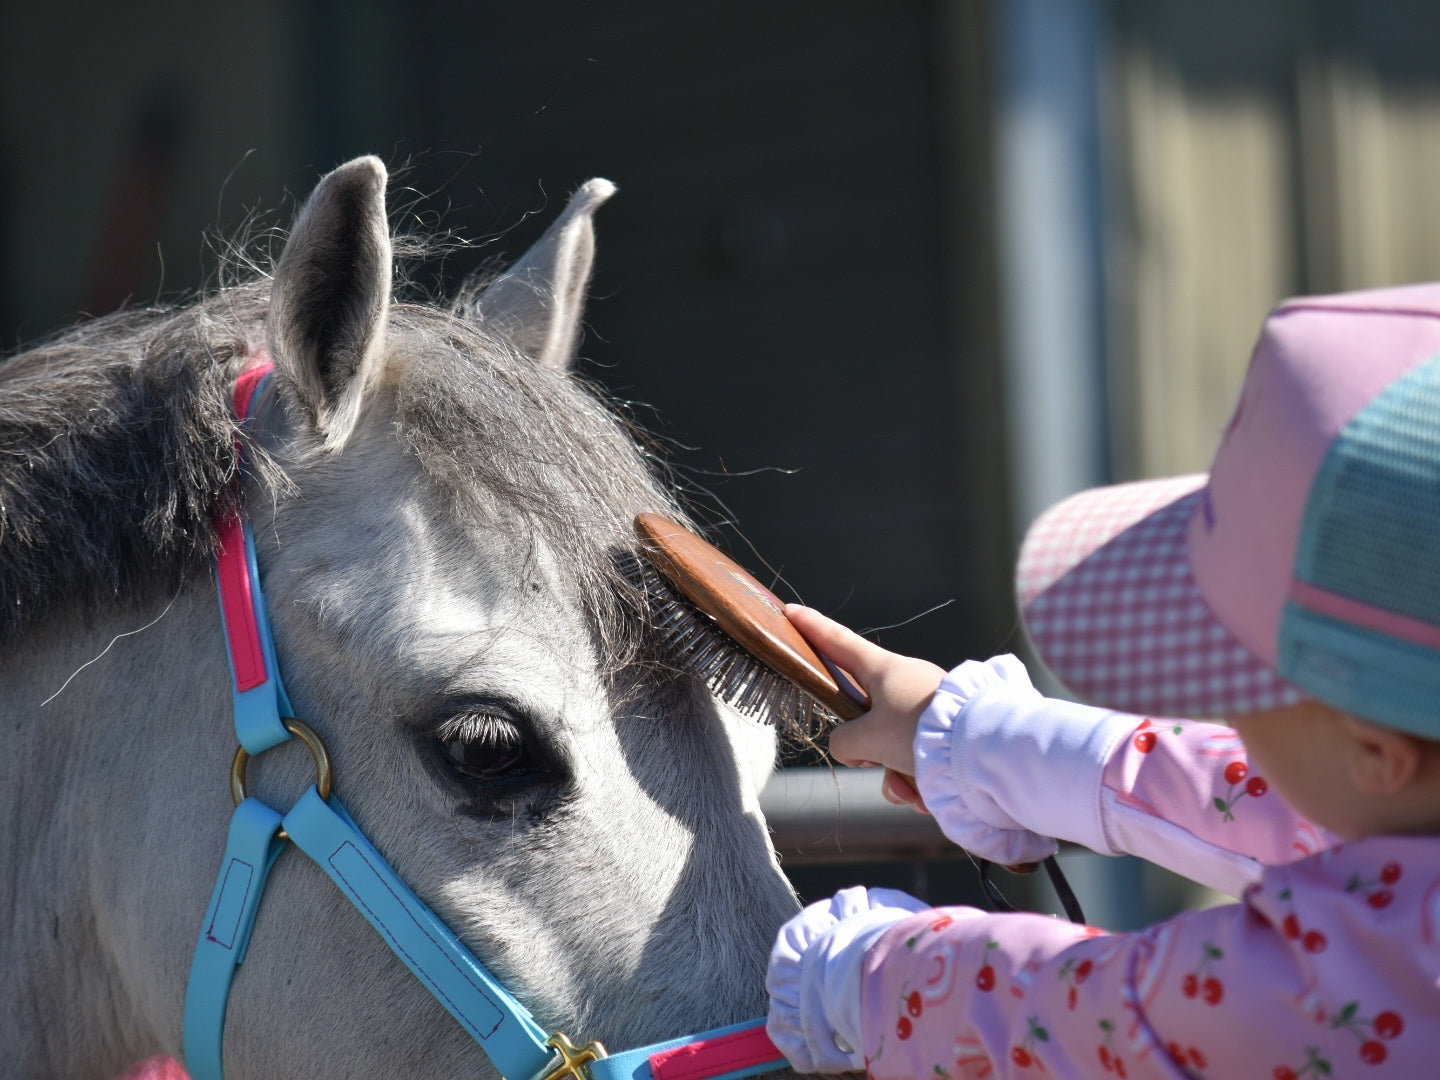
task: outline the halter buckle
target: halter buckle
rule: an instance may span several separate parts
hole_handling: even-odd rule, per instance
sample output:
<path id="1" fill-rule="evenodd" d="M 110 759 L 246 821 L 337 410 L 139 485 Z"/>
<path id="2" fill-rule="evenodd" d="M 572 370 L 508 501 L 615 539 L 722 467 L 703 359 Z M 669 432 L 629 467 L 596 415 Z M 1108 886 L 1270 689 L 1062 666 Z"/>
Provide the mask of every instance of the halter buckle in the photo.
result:
<path id="1" fill-rule="evenodd" d="M 545 1045 L 555 1050 L 560 1058 L 560 1062 L 554 1063 L 540 1076 L 539 1080 L 561 1080 L 568 1077 L 572 1080 L 591 1080 L 587 1064 L 608 1057 L 608 1052 L 601 1042 L 593 1041 L 578 1048 L 573 1045 L 566 1034 L 558 1032 L 547 1038 Z"/>

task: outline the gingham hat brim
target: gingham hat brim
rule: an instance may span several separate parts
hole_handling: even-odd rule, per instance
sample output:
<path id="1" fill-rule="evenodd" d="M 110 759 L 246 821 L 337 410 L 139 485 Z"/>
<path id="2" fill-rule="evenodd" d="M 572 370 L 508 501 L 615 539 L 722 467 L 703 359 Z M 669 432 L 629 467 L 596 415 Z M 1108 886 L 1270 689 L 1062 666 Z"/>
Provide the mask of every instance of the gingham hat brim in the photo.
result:
<path id="1" fill-rule="evenodd" d="M 1206 603 L 1189 569 L 1187 528 L 1204 495 L 1205 474 L 1095 488 L 1070 497 L 1044 513 L 1027 532 L 1017 565 L 1017 596 L 1026 630 L 1042 662 L 1071 690 L 1093 704 L 1142 715 L 1221 718 L 1294 704 L 1307 698 L 1229 632 Z"/>

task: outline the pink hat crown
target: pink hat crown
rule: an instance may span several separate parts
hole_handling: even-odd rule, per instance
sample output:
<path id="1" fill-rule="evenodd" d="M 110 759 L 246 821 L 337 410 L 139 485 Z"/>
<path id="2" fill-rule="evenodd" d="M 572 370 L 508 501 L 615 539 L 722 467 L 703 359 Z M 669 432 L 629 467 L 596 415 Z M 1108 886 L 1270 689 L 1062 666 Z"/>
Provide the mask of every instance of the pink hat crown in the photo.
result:
<path id="1" fill-rule="evenodd" d="M 1342 706 L 1332 682 L 1315 681 L 1315 669 L 1354 670 L 1378 646 L 1373 626 L 1347 646 L 1347 659 L 1316 653 L 1336 646 L 1332 634 L 1323 645 L 1308 629 L 1284 638 L 1300 651 L 1281 653 L 1282 626 L 1298 627 L 1296 612 L 1320 585 L 1303 577 L 1298 555 L 1335 520 L 1335 500 L 1316 502 L 1316 492 L 1332 490 L 1328 463 L 1349 452 L 1351 478 L 1362 476 L 1378 459 L 1439 461 L 1440 410 L 1415 400 L 1424 378 L 1402 379 L 1440 353 L 1440 284 L 1290 301 L 1267 319 L 1233 416 L 1209 474 L 1113 486 L 1075 495 L 1043 514 L 1026 536 L 1017 570 L 1017 589 L 1026 627 L 1042 659 L 1074 690 L 1102 705 L 1151 714 L 1224 716 L 1272 708 L 1315 696 Z M 1344 583 L 1339 594 L 1348 602 L 1391 613 L 1406 584 L 1392 582 L 1386 597 Z M 1400 507 L 1424 502 L 1412 461 L 1386 490 Z M 1383 428 L 1388 457 L 1356 449 L 1355 429 Z M 1359 565 L 1356 547 L 1369 544 L 1362 529 L 1338 549 L 1339 565 Z M 1435 609 L 1402 618 L 1440 623 L 1440 589 L 1437 584 Z M 1430 548 L 1416 545 L 1411 529 L 1411 556 L 1424 559 Z M 1432 665 L 1437 673 L 1435 702 L 1440 705 L 1440 657 Z M 1326 618 L 1348 621 L 1337 606 Z M 1406 727 L 1391 710 L 1384 721 Z M 1331 581 L 1336 563 L 1328 561 L 1325 580 Z"/>

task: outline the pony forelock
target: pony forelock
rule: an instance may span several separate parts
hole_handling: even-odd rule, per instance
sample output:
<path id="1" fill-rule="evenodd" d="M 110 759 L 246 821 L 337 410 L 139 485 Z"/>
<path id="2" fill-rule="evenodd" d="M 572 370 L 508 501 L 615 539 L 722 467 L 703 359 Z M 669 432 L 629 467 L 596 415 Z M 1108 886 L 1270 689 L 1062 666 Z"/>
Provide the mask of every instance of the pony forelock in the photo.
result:
<path id="1" fill-rule="evenodd" d="M 573 374 L 546 369 L 508 343 L 469 321 L 430 307 L 397 304 L 391 311 L 391 347 L 405 352 L 405 365 L 394 385 L 400 435 L 428 471 L 462 496 L 481 494 L 489 505 L 500 507 L 517 536 L 559 554 L 598 636 L 601 655 L 613 666 L 629 662 L 638 643 L 634 630 L 651 622 L 638 610 L 654 600 L 642 594 L 621 568 L 624 554 L 635 551 L 634 514 L 652 508 L 684 519 L 683 512 L 658 478 L 659 460 L 648 451 L 645 434 L 626 421 L 598 390 Z"/>

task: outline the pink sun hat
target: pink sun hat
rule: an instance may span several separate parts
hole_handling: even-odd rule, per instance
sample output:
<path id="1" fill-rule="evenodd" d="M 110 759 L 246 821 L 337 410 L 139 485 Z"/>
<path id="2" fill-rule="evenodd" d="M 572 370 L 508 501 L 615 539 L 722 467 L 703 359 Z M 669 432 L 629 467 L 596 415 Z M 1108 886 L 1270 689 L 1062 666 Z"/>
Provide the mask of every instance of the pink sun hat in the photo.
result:
<path id="1" fill-rule="evenodd" d="M 1017 567 L 1017 595 L 1027 632 L 1044 664 L 1075 693 L 1099 705 L 1141 714 L 1222 718 L 1317 698 L 1358 715 L 1433 738 L 1440 737 L 1440 359 L 1440 283 L 1289 301 L 1269 315 L 1210 473 L 1097 488 L 1077 494 L 1046 511 L 1026 533 Z"/>

